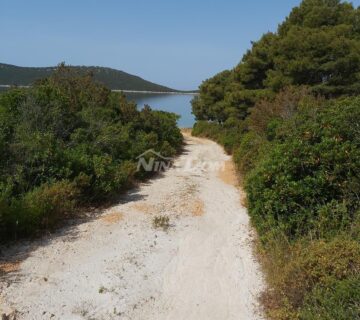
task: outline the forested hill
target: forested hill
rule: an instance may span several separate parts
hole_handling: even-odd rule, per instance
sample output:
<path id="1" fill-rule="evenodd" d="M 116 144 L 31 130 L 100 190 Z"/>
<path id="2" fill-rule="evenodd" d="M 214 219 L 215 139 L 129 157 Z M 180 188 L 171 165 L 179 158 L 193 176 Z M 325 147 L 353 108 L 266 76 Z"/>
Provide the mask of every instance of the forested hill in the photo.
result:
<path id="1" fill-rule="evenodd" d="M 82 73 L 91 73 L 94 75 L 94 79 L 102 83 L 110 89 L 144 91 L 169 92 L 178 91 L 173 89 L 147 81 L 137 76 L 118 70 L 109 68 L 92 66 L 88 67 L 84 66 L 71 66 Z M 0 85 L 30 85 L 34 83 L 34 81 L 48 77 L 55 71 L 56 67 L 22 67 L 0 63 Z"/>

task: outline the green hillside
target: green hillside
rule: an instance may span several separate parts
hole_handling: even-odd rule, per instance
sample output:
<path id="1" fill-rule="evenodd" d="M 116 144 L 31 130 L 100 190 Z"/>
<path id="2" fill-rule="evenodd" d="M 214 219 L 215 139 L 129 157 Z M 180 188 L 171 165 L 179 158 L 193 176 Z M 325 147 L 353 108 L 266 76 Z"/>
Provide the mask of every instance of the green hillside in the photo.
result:
<path id="1" fill-rule="evenodd" d="M 122 71 L 109 68 L 92 66 L 88 67 L 84 66 L 72 66 L 70 67 L 85 74 L 90 73 L 94 74 L 94 79 L 102 83 L 110 89 L 127 90 L 146 91 L 167 92 L 178 91 L 173 89 L 147 81 L 137 76 L 132 75 Z M 0 85 L 25 85 L 25 86 L 33 84 L 36 80 L 48 77 L 53 73 L 56 67 L 22 67 L 6 64 L 0 64 Z"/>

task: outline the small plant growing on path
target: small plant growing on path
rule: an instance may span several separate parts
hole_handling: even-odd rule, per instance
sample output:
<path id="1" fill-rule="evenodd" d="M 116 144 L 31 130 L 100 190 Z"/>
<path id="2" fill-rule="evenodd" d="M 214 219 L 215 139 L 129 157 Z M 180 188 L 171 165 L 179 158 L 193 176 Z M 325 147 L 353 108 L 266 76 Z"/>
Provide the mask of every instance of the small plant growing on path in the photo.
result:
<path id="1" fill-rule="evenodd" d="M 169 217 L 165 216 L 155 216 L 153 219 L 153 227 L 156 228 L 162 228 L 163 230 L 167 230 L 170 226 Z"/>

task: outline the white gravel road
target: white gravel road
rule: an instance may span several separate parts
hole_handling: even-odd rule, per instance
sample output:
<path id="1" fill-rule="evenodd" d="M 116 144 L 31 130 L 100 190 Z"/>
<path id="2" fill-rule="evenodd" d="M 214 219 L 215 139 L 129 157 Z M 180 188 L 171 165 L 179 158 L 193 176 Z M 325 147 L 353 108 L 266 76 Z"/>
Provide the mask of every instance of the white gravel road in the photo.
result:
<path id="1" fill-rule="evenodd" d="M 0 304 L 2 308 L 16 310 L 17 319 L 70 319 L 189 320 L 242 320 L 263 319 L 259 310 L 257 297 L 264 288 L 263 278 L 252 249 L 253 237 L 246 209 L 241 205 L 239 189 L 231 183 L 212 166 L 230 160 L 221 147 L 210 141 L 190 137 L 186 137 L 187 144 L 183 155 L 177 159 L 174 167 L 161 176 L 142 185 L 122 198 L 119 204 L 103 212 L 101 216 L 63 229 L 53 235 L 31 243 L 17 245 L 2 251 L 2 260 L 22 255 L 21 263 L 14 267 L 10 273 L 0 279 Z M 171 220 L 169 230 L 155 229 L 152 224 L 153 217 L 166 214 Z"/>

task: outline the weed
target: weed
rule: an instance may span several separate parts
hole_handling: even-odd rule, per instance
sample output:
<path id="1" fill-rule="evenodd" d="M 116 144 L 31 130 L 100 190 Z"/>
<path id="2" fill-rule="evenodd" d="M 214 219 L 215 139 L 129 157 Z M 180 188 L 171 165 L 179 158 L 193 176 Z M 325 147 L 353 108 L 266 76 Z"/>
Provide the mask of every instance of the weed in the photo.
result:
<path id="1" fill-rule="evenodd" d="M 163 216 L 155 216 L 153 219 L 153 227 L 156 228 L 162 228 L 163 230 L 167 230 L 170 226 L 170 221 L 169 217 L 165 216 L 161 215 Z"/>

